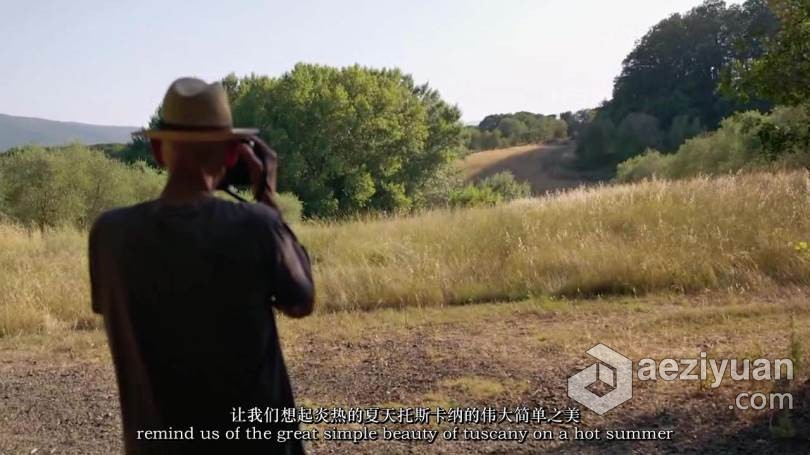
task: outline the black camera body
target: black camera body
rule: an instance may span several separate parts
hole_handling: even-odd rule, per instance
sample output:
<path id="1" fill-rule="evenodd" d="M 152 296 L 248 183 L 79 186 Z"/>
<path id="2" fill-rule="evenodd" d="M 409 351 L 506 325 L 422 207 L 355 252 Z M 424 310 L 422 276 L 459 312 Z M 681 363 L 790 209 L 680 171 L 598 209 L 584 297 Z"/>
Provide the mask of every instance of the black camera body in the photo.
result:
<path id="1" fill-rule="evenodd" d="M 238 197 L 233 193 L 233 188 L 250 188 L 252 183 L 248 165 L 240 156 L 235 164 L 227 170 L 225 175 L 219 184 L 218 189 L 222 190 L 235 197 Z M 260 181 L 264 182 L 266 178 L 265 159 L 264 152 L 261 147 L 255 147 L 252 140 L 244 139 L 239 141 L 248 145 L 256 156 L 261 164 L 262 168 L 262 176 Z"/>
<path id="2" fill-rule="evenodd" d="M 240 157 L 233 166 L 229 167 L 222 180 L 219 184 L 219 189 L 223 190 L 229 187 L 250 187 L 250 169 L 245 161 Z M 240 142 L 247 144 L 259 160 L 263 169 L 265 158 L 261 147 L 254 147 L 254 142 L 248 139 L 242 139 Z M 264 173 L 264 168 L 261 172 Z"/>

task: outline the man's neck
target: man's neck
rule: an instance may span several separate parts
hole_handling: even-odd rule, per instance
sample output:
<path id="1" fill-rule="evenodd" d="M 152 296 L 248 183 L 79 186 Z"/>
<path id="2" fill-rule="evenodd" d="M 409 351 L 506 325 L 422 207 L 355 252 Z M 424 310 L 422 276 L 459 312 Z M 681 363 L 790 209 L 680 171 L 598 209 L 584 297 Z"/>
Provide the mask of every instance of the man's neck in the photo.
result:
<path id="1" fill-rule="evenodd" d="M 184 202 L 193 202 L 212 197 L 215 189 L 215 183 L 210 176 L 202 175 L 188 175 L 180 173 L 170 174 L 166 185 L 160 197 L 163 201 L 183 203 Z"/>

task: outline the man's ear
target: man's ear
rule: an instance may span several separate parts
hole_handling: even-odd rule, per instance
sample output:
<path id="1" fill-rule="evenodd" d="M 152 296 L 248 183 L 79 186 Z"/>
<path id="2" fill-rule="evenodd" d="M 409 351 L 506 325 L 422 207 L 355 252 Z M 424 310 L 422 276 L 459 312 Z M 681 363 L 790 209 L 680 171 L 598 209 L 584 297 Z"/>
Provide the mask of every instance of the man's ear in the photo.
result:
<path id="1" fill-rule="evenodd" d="M 150 139 L 150 144 L 153 157 L 156 162 L 161 166 L 165 166 L 164 161 L 163 163 L 162 146 L 161 141 L 157 139 Z"/>

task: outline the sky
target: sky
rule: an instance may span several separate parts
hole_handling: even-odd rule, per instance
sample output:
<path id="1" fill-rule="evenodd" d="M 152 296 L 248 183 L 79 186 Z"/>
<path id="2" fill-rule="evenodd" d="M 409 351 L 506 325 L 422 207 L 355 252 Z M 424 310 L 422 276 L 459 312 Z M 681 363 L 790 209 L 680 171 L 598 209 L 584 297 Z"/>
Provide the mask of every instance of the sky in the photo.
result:
<path id="1" fill-rule="evenodd" d="M 651 26 L 672 13 L 686 11 L 702 2 L 698 0 L 394 0 L 230 0 L 115 0 L 0 0 L 0 113 L 108 125 L 140 126 L 147 123 L 171 81 L 180 76 L 195 76 L 211 81 L 231 73 L 279 76 L 300 62 L 345 66 L 356 63 L 373 67 L 396 67 L 439 90 L 445 100 L 460 107 L 464 122 L 476 122 L 489 114 L 526 110 L 548 114 L 596 106 L 611 95 L 613 79 L 620 73 L 622 60 Z"/>

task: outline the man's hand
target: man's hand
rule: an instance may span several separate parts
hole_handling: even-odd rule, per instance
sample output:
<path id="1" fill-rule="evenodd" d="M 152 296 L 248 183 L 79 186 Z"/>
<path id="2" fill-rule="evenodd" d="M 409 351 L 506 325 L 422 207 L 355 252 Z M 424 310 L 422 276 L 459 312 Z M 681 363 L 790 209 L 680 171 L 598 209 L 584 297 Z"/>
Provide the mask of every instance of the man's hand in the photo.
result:
<path id="1" fill-rule="evenodd" d="M 277 174 L 277 154 L 266 143 L 256 136 L 250 137 L 254 144 L 253 149 L 248 145 L 243 143 L 237 148 L 241 159 L 247 164 L 250 175 L 253 193 L 257 201 L 268 205 L 279 210 L 279 208 L 275 201 Z"/>

